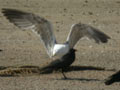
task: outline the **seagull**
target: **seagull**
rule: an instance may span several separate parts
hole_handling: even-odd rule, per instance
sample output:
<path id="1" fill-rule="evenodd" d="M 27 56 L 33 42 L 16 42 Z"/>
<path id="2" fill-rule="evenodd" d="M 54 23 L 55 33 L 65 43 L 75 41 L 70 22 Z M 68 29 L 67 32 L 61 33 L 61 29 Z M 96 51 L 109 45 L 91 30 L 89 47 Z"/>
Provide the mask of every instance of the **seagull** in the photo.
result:
<path id="1" fill-rule="evenodd" d="M 89 25 L 81 23 L 77 23 L 72 25 L 70 29 L 70 31 L 66 40 L 65 43 L 62 44 L 58 43 L 56 39 L 53 31 L 53 27 L 50 21 L 49 21 L 44 18 L 32 13 L 26 12 L 20 10 L 12 9 L 3 8 L 2 11 L 2 12 L 7 19 L 12 23 L 18 27 L 25 30 L 32 30 L 37 36 L 41 38 L 41 40 L 43 43 L 48 55 L 49 55 L 50 58 L 58 57 L 58 59 L 52 62 L 46 67 L 44 67 L 44 69 L 52 67 L 57 68 L 55 67 L 63 69 L 64 67 L 68 67 L 69 66 L 74 62 L 75 58 L 75 51 L 74 47 L 77 43 L 78 41 L 84 37 L 86 37 L 90 39 L 92 39 L 97 43 L 99 44 L 100 42 L 103 43 L 107 43 L 110 38 L 109 36 L 97 29 Z"/>

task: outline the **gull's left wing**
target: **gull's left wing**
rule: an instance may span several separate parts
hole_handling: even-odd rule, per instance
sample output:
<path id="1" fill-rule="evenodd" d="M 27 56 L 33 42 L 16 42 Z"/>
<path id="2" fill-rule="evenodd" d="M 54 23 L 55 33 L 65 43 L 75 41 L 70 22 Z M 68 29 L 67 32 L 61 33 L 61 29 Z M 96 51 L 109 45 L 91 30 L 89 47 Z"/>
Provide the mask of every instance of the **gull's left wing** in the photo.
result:
<path id="1" fill-rule="evenodd" d="M 86 37 L 91 38 L 95 40 L 97 42 L 95 43 L 103 42 L 101 43 L 105 43 L 109 40 L 107 39 L 110 39 L 110 37 L 97 29 L 89 25 L 78 23 L 79 24 L 74 24 L 71 28 L 70 32 L 67 38 L 67 42 L 68 42 L 70 48 L 73 48 L 78 41 L 80 39 L 85 36 L 88 36 Z"/>
<path id="2" fill-rule="evenodd" d="M 11 9 L 2 9 L 2 14 L 3 12 L 4 16 L 6 16 L 8 20 L 17 26 L 22 29 L 29 29 L 35 32 L 37 35 L 41 37 L 41 39 L 43 42 L 49 56 L 52 57 L 53 53 L 53 48 L 56 43 L 56 39 L 52 29 L 52 27 L 51 23 L 47 20 L 41 17 L 31 13 L 24 12 L 19 10 Z"/>

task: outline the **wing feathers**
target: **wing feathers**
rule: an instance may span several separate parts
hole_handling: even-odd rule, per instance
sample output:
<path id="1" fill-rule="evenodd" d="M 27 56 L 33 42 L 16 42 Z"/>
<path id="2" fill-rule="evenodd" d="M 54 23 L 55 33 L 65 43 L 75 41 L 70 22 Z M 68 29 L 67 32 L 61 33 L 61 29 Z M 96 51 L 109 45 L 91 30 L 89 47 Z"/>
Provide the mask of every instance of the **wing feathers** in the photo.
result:
<path id="1" fill-rule="evenodd" d="M 86 37 L 91 38 L 95 40 L 97 42 L 95 43 L 103 42 L 101 43 L 105 43 L 109 40 L 107 39 L 110 39 L 110 37 L 97 29 L 92 27 L 93 26 L 90 26 L 85 24 L 77 23 L 79 24 L 74 24 L 72 27 L 67 39 L 67 43 L 68 41 L 69 43 L 70 48 L 73 48 L 78 41 L 80 39 L 85 36 L 88 36 Z"/>
<path id="2" fill-rule="evenodd" d="M 105 43 L 109 40 L 107 39 L 110 39 L 110 37 L 102 32 L 101 32 L 98 30 L 94 28 L 91 29 L 94 30 L 96 38 L 99 38 L 97 39 L 103 43 Z M 98 43 L 99 43 L 99 42 L 98 41 Z"/>
<path id="3" fill-rule="evenodd" d="M 20 28 L 24 29 L 36 23 L 37 23 L 37 21 L 33 19 L 34 15 L 30 13 L 25 13 L 27 12 L 20 11 L 13 9 L 2 9 L 2 14 L 3 12 L 4 16 L 6 16 L 7 19 L 14 24 Z"/>
<path id="4" fill-rule="evenodd" d="M 40 36 L 42 41 L 43 41 L 44 45 L 47 50 L 49 56 L 51 57 L 52 55 L 54 44 L 56 43 L 56 39 L 52 30 L 52 26 L 50 22 L 43 18 L 38 16 L 31 13 L 29 13 L 13 9 L 2 9 L 2 14 L 3 12 L 4 16 L 6 16 L 8 20 L 17 26 L 22 29 L 30 29 L 36 33 Z"/>

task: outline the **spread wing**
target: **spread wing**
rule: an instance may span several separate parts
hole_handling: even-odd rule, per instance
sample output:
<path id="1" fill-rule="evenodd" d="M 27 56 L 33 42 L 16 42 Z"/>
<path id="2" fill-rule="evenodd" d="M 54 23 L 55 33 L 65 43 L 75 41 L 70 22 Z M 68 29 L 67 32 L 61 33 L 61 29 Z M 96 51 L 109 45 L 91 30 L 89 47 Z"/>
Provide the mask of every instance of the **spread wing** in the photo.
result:
<path id="1" fill-rule="evenodd" d="M 110 37 L 97 29 L 92 27 L 93 26 L 90 26 L 85 24 L 77 23 L 79 24 L 74 24 L 71 28 L 70 32 L 67 38 L 67 42 L 69 43 L 70 48 L 73 48 L 78 41 L 80 39 L 85 36 L 88 36 L 86 37 L 91 38 L 95 40 L 97 42 L 95 43 L 103 42 L 101 43 L 105 43 L 109 40 L 107 39 L 110 39 Z"/>
<path id="2" fill-rule="evenodd" d="M 56 39 L 53 32 L 51 23 L 45 19 L 34 14 L 21 11 L 13 9 L 2 9 L 2 14 L 3 12 L 4 16 L 6 16 L 8 20 L 17 26 L 22 29 L 30 29 L 35 32 L 39 37 L 40 35 L 42 42 L 43 40 L 44 45 L 46 48 L 48 54 L 51 58 L 52 54 L 53 48 L 56 43 Z"/>

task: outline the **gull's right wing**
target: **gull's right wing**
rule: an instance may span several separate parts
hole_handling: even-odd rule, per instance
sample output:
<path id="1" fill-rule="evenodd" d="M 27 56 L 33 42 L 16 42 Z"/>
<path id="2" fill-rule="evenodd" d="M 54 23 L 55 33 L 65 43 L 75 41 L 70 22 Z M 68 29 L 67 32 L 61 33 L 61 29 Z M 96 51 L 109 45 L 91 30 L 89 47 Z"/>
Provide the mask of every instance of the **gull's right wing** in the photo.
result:
<path id="1" fill-rule="evenodd" d="M 21 11 L 13 9 L 2 9 L 2 14 L 3 12 L 4 16 L 6 16 L 8 20 L 17 26 L 22 29 L 30 29 L 36 33 L 37 35 L 41 37 L 41 39 L 43 42 L 46 48 L 48 55 L 51 57 L 53 53 L 53 48 L 56 43 L 56 39 L 53 32 L 51 23 L 45 19 L 34 14 Z"/>
<path id="2" fill-rule="evenodd" d="M 74 24 L 71 28 L 70 32 L 67 38 L 67 42 L 68 42 L 70 48 L 73 48 L 75 45 L 79 40 L 80 39 L 86 36 L 91 39 L 91 38 L 95 40 L 97 42 L 95 43 L 103 42 L 101 43 L 105 43 L 109 40 L 107 39 L 110 39 L 110 37 L 97 29 L 89 25 L 78 23 L 79 24 Z"/>

